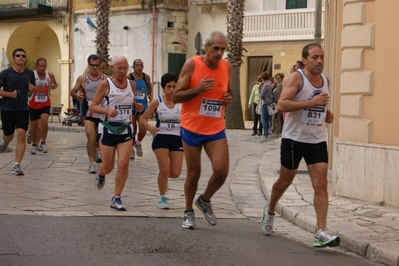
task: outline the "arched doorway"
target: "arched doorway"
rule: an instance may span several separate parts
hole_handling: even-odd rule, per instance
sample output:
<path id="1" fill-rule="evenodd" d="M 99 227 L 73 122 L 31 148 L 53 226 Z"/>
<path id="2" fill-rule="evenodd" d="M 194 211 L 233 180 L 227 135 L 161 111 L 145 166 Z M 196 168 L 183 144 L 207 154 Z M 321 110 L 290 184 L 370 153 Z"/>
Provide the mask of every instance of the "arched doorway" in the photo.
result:
<path id="1" fill-rule="evenodd" d="M 18 26 L 12 33 L 9 39 L 6 50 L 7 52 L 8 58 L 12 59 L 12 51 L 17 48 L 22 48 L 26 51 L 27 57 L 27 67 L 34 70 L 37 58 L 46 58 L 48 66 L 47 70 L 53 73 L 58 83 L 61 83 L 60 76 L 60 65 L 58 61 L 61 57 L 61 53 L 59 41 L 57 36 L 53 29 L 43 22 L 35 21 L 29 21 L 31 22 L 26 22 Z M 59 86 L 57 89 L 51 92 L 52 96 L 52 103 L 61 103 L 61 90 Z M 12 64 L 11 60 L 9 64 Z"/>

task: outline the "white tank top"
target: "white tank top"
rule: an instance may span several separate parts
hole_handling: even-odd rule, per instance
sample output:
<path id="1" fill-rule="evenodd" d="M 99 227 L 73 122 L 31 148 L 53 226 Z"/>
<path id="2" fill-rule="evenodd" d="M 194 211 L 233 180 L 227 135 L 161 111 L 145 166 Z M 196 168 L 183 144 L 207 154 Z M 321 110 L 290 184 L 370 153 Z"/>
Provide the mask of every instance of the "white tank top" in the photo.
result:
<path id="1" fill-rule="evenodd" d="M 90 106 L 91 102 L 97 88 L 104 79 L 104 75 L 102 74 L 100 74 L 100 76 L 98 80 L 91 80 L 88 73 L 86 73 L 85 78 L 85 86 L 84 86 L 86 101 L 87 99 L 88 106 Z M 93 113 L 89 108 L 85 116 L 87 116 L 95 118 L 99 118 L 100 116 L 99 114 Z"/>
<path id="2" fill-rule="evenodd" d="M 287 112 L 285 118 L 283 127 L 282 138 L 285 138 L 300 142 L 317 144 L 326 140 L 325 122 L 327 106 L 317 106 L 319 107 L 308 108 L 291 112 Z M 297 70 L 301 74 L 302 80 L 302 86 L 294 98 L 293 101 L 303 101 L 308 100 L 323 92 L 329 95 L 330 91 L 327 78 L 324 74 L 320 74 L 323 82 L 321 87 L 315 87 L 308 79 L 301 69 Z"/>
<path id="3" fill-rule="evenodd" d="M 181 104 L 179 103 L 175 104 L 175 106 L 171 109 L 166 106 L 161 96 L 158 96 L 157 99 L 159 103 L 159 105 L 155 113 L 156 125 L 156 126 L 160 130 L 156 133 L 158 134 L 173 135 L 180 136 L 180 126 L 181 108 Z"/>
<path id="4" fill-rule="evenodd" d="M 111 78 L 107 78 L 108 85 L 109 91 L 108 95 L 103 99 L 100 105 L 108 109 L 118 109 L 118 115 L 114 117 L 108 117 L 107 115 L 101 114 L 100 117 L 102 121 L 114 122 L 131 123 L 131 111 L 134 98 L 133 92 L 129 80 L 127 80 L 127 86 L 124 88 L 120 88 L 115 85 Z"/>

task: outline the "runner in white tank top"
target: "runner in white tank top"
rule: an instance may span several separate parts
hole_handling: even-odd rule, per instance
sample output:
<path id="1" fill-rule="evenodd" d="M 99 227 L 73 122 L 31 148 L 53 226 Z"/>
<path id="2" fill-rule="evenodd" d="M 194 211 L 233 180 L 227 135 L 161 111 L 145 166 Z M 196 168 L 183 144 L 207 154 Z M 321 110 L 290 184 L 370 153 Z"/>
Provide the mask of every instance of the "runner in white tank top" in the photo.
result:
<path id="1" fill-rule="evenodd" d="M 287 112 L 284 122 L 282 137 L 283 138 L 291 139 L 299 142 L 310 143 L 319 143 L 326 140 L 326 136 L 325 123 L 327 107 L 325 106 L 318 106 L 314 107 L 310 107 L 290 112 Z M 312 99 L 315 96 L 321 93 L 330 94 L 328 80 L 324 74 L 320 74 L 322 85 L 317 87 L 312 84 L 300 68 L 297 72 L 301 74 L 302 82 L 302 86 L 293 99 L 293 101 L 304 101 Z"/>
<path id="2" fill-rule="evenodd" d="M 310 177 L 314 190 L 314 207 L 316 212 L 317 228 L 313 243 L 314 247 L 338 246 L 340 242 L 338 235 L 327 228 L 328 193 L 327 186 L 328 157 L 325 127 L 325 123 L 332 123 L 334 116 L 328 109 L 328 105 L 330 97 L 329 80 L 322 74 L 324 65 L 324 52 L 320 44 L 312 43 L 305 46 L 302 51 L 302 60 L 304 64 L 304 69 L 293 72 L 283 87 L 277 107 L 280 112 L 287 112 L 283 129 L 280 156 L 281 160 L 280 175 L 272 187 L 270 201 L 264 205 L 262 219 L 259 225 L 264 234 L 269 235 L 273 232 L 273 222 L 277 203 L 294 179 L 301 159 L 304 158 L 308 168 Z"/>
<path id="3" fill-rule="evenodd" d="M 175 104 L 172 99 L 172 95 L 176 85 L 177 80 L 177 76 L 170 73 L 165 73 L 161 79 L 161 84 L 164 94 L 152 101 L 147 109 L 140 118 L 139 125 L 149 131 L 153 136 L 152 148 L 157 159 L 158 165 L 158 187 L 160 195 L 157 205 L 158 208 L 163 209 L 169 209 L 168 200 L 165 195 L 168 187 L 168 178 L 178 178 L 180 175 L 182 170 L 183 154 L 183 148 L 180 133 L 181 104 L 179 103 Z M 153 126 L 148 123 L 148 120 L 155 111 L 156 124 Z"/>
<path id="4" fill-rule="evenodd" d="M 109 174 L 113 169 L 115 165 L 115 155 L 118 154 L 117 161 L 118 166 L 115 176 L 114 191 L 110 207 L 119 211 L 127 210 L 122 202 L 121 197 L 122 192 L 129 174 L 129 158 L 133 143 L 133 134 L 130 124 L 132 106 L 140 112 L 143 108 L 142 104 L 134 103 L 134 98 L 136 90 L 136 86 L 134 82 L 127 79 L 126 77 L 129 66 L 126 56 L 115 56 L 112 63 L 114 75 L 101 83 L 98 87 L 95 93 L 89 108 L 92 112 L 100 114 L 103 120 L 101 122 L 104 126 L 102 135 L 100 141 L 100 145 L 102 156 L 102 162 L 98 170 L 98 173 L 94 183 L 97 189 L 100 190 L 105 186 L 105 175 Z"/>

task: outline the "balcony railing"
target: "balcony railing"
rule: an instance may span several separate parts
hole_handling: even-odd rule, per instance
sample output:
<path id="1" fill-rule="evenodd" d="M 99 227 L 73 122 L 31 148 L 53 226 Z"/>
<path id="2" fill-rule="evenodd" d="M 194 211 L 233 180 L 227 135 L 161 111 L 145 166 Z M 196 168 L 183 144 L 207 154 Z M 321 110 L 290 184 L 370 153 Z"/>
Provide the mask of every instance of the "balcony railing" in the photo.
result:
<path id="1" fill-rule="evenodd" d="M 244 19 L 244 42 L 270 41 L 293 40 L 309 40 L 314 38 L 315 22 L 315 10 L 307 9 L 297 9 L 295 10 L 274 11 L 254 12 L 246 12 Z M 324 38 L 324 9 L 322 12 L 322 38 Z"/>
<path id="2" fill-rule="evenodd" d="M 65 7 L 67 7 L 67 0 L 0 0 L 0 8 L 36 8 L 40 5 L 49 6 L 56 8 Z"/>

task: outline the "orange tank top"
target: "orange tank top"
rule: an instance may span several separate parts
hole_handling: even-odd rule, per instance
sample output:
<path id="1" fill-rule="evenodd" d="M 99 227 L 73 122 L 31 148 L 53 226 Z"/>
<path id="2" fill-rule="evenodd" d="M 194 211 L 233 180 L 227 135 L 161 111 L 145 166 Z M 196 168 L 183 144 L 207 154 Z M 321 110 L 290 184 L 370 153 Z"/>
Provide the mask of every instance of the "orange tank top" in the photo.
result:
<path id="1" fill-rule="evenodd" d="M 181 120 L 181 127 L 198 134 L 211 135 L 218 133 L 225 129 L 225 123 L 224 119 L 225 113 L 225 107 L 221 103 L 225 94 L 228 90 L 229 79 L 228 68 L 228 63 L 225 59 L 221 59 L 218 69 L 214 70 L 209 69 L 204 63 L 200 56 L 194 56 L 192 58 L 194 62 L 194 70 L 189 85 L 189 89 L 196 87 L 205 76 L 209 78 L 215 77 L 215 86 L 213 89 L 201 94 L 186 102 L 182 103 Z"/>

